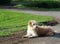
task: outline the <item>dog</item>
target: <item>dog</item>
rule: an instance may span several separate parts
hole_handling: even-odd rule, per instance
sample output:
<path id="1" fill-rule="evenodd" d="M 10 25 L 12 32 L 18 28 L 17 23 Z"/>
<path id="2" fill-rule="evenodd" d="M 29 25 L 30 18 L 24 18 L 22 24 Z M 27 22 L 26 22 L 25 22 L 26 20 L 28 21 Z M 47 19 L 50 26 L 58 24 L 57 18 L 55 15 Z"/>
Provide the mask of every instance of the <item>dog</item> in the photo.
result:
<path id="1" fill-rule="evenodd" d="M 42 36 L 49 35 L 54 35 L 55 34 L 54 30 L 52 30 L 50 26 L 39 26 L 37 22 L 38 21 L 33 20 L 29 20 L 31 21 L 28 21 L 27 32 L 27 34 L 23 36 L 26 37 L 30 37 L 28 38 L 35 37 L 41 36 L 44 35 Z"/>

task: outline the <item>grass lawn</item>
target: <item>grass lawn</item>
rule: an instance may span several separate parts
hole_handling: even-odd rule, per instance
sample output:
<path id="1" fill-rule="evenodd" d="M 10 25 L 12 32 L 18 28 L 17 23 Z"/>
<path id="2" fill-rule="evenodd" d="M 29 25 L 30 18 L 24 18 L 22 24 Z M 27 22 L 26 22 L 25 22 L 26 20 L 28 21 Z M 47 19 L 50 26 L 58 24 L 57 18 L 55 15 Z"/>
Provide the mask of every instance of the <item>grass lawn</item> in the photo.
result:
<path id="1" fill-rule="evenodd" d="M 51 16 L 47 16 L 35 15 L 30 14 L 26 13 L 16 12 L 5 10 L 0 10 L 0 36 L 7 36 L 11 35 L 12 32 L 18 31 L 24 29 L 26 29 L 27 25 L 27 22 L 32 19 L 35 20 L 39 22 L 51 21 L 53 18 Z"/>

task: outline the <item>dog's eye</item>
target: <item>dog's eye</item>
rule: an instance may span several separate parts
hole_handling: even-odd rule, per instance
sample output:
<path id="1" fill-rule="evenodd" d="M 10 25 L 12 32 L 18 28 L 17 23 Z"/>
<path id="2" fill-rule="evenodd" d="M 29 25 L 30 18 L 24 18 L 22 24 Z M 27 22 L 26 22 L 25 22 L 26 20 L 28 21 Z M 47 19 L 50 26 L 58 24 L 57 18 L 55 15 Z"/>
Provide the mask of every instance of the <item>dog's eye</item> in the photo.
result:
<path id="1" fill-rule="evenodd" d="M 35 25 L 34 23 L 33 25 Z"/>

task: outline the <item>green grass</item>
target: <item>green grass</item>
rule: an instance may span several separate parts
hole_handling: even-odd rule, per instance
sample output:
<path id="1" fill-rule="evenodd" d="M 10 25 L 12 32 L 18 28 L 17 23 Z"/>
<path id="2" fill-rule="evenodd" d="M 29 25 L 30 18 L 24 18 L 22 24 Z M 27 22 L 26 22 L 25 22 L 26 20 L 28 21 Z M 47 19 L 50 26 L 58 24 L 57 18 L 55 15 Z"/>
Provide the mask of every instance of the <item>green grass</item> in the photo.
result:
<path id="1" fill-rule="evenodd" d="M 26 29 L 27 26 L 27 22 L 32 19 L 33 20 L 35 20 L 39 22 L 51 21 L 53 18 L 51 16 L 47 16 L 35 15 L 30 14 L 26 13 L 16 12 L 5 10 L 0 10 L 0 36 L 7 36 L 11 35 L 12 32 L 19 31 L 19 30 Z"/>

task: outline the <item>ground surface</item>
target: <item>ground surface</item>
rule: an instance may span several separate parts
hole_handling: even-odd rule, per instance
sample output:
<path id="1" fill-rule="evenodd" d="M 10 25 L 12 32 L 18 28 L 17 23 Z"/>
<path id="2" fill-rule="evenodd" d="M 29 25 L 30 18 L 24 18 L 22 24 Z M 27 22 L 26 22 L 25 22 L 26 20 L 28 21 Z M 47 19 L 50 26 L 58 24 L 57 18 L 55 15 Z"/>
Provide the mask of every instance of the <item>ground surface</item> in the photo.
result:
<path id="1" fill-rule="evenodd" d="M 25 30 L 23 31 L 21 31 L 13 33 L 13 36 L 9 37 L 0 37 L 0 44 L 60 44 L 60 34 L 57 34 L 53 36 L 44 37 L 32 38 L 31 39 L 27 38 L 22 38 L 22 34 L 23 36 L 25 34 Z M 60 12 L 58 11 L 36 11 L 30 10 L 26 10 L 22 9 L 24 10 L 19 9 L 15 10 L 17 9 L 8 9 L 6 10 L 10 10 L 18 12 L 22 12 L 34 14 L 38 14 L 39 16 L 39 14 L 43 15 L 47 15 L 52 16 L 60 23 Z M 59 24 L 55 26 L 52 26 L 53 29 L 59 32 L 58 33 L 60 32 L 60 24 Z"/>

